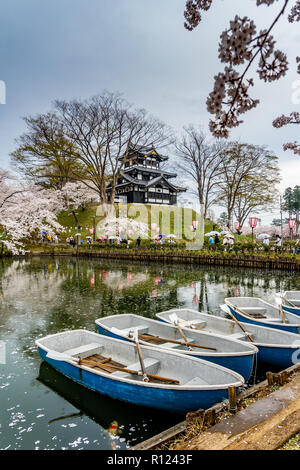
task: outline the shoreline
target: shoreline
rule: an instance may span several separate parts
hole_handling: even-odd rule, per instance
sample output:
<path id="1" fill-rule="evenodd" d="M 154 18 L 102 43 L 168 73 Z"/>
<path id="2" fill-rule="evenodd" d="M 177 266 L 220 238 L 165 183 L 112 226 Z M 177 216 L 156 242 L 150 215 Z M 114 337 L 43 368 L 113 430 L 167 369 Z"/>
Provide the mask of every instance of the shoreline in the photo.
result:
<path id="1" fill-rule="evenodd" d="M 140 249 L 132 250 L 90 250 L 56 251 L 49 252 L 45 251 L 32 251 L 21 256 L 24 257 L 33 257 L 46 256 L 50 257 L 61 256 L 67 256 L 81 258 L 95 258 L 146 262 L 151 263 L 170 263 L 219 266 L 264 269 L 271 270 L 279 270 L 296 272 L 300 271 L 300 257 L 289 258 L 284 256 L 269 257 L 256 255 L 210 254 L 203 253 L 203 254 L 191 251 L 183 252 L 163 252 L 149 251 Z"/>

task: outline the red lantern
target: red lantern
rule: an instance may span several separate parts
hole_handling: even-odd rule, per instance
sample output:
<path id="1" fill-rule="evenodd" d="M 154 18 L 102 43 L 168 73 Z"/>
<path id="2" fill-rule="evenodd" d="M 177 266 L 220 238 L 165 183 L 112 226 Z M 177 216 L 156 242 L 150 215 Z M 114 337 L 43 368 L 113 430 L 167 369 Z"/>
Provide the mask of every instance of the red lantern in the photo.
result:
<path id="1" fill-rule="evenodd" d="M 198 227 L 198 223 L 200 222 L 196 221 L 192 221 L 192 225 L 195 231 Z"/>
<path id="2" fill-rule="evenodd" d="M 249 220 L 250 227 L 253 229 L 257 226 L 258 218 L 254 217 L 250 217 Z"/>
<path id="3" fill-rule="evenodd" d="M 234 228 L 236 231 L 240 229 L 240 221 L 239 223 L 238 221 L 234 223 Z"/>
<path id="4" fill-rule="evenodd" d="M 93 234 L 94 233 L 94 229 L 92 228 L 89 229 L 90 234 Z"/>
<path id="5" fill-rule="evenodd" d="M 289 218 L 288 223 L 290 230 L 293 230 L 296 224 L 296 220 L 294 219 L 290 219 Z"/>

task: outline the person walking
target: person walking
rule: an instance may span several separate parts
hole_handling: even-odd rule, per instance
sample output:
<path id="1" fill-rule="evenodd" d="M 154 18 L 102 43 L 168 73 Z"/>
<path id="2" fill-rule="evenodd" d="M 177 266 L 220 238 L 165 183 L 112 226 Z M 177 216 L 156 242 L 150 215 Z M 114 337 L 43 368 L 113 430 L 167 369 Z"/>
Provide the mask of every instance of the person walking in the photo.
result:
<path id="1" fill-rule="evenodd" d="M 139 248 L 141 243 L 141 239 L 140 236 L 139 236 L 136 241 L 136 245 L 138 249 Z"/>
<path id="2" fill-rule="evenodd" d="M 213 249 L 214 247 L 214 245 L 215 241 L 213 236 L 211 235 L 209 238 L 208 242 L 209 244 L 209 249 Z"/>
<path id="3" fill-rule="evenodd" d="M 220 240 L 217 234 L 216 234 L 214 239 L 214 243 L 216 247 L 217 247 L 217 246 L 220 242 Z"/>
<path id="4" fill-rule="evenodd" d="M 277 235 L 276 234 L 275 247 L 276 252 L 281 252 L 282 243 L 282 239 L 281 236 Z"/>

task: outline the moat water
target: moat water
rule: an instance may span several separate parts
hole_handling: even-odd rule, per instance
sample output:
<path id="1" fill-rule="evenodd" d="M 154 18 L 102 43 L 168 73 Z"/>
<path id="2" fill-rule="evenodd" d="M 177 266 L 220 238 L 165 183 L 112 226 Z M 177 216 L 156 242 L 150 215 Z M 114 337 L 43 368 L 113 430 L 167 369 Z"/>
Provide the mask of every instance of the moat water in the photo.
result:
<path id="1" fill-rule="evenodd" d="M 102 316 L 124 313 L 134 313 L 154 319 L 157 312 L 173 308 L 187 307 L 221 316 L 219 305 L 229 296 L 257 296 L 273 302 L 277 291 L 299 289 L 300 275 L 280 272 L 182 265 L 147 264 L 104 260 L 78 260 L 70 258 L 43 258 L 0 260 L 0 449 L 126 449 L 181 421 L 182 416 L 130 405 L 93 392 L 72 382 L 41 361 L 35 346 L 35 339 L 67 329 L 85 328 L 96 332 L 94 320 Z"/>

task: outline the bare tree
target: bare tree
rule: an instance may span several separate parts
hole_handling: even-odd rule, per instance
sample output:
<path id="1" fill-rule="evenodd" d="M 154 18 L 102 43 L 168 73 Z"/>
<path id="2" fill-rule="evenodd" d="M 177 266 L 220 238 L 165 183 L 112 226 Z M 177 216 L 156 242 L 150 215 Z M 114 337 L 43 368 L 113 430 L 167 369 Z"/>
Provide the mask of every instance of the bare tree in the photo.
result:
<path id="1" fill-rule="evenodd" d="M 179 156 L 179 167 L 184 175 L 188 177 L 192 184 L 191 191 L 197 195 L 200 205 L 200 213 L 201 217 L 200 226 L 200 231 L 203 243 L 204 229 L 204 222 L 209 208 L 215 203 L 217 198 L 216 191 L 220 178 L 222 177 L 224 156 L 227 155 L 225 151 L 228 144 L 221 140 L 213 142 L 209 142 L 201 129 L 197 129 L 191 125 L 185 128 L 182 137 L 176 144 L 177 155 Z"/>
<path id="2" fill-rule="evenodd" d="M 114 203 L 115 188 L 123 166 L 126 160 L 120 158 L 127 155 L 130 148 L 139 145 L 147 145 L 151 143 L 155 146 L 163 146 L 169 144 L 171 133 L 162 122 L 148 115 L 144 109 L 133 109 L 131 105 L 124 100 L 120 94 L 106 92 L 101 95 L 97 95 L 86 101 L 75 100 L 70 102 L 62 101 L 55 101 L 55 109 L 67 133 L 67 137 L 72 143 L 76 150 L 76 159 L 85 168 L 85 174 L 83 178 L 78 175 L 78 179 L 92 189 L 97 191 L 103 203 L 107 203 L 106 189 L 107 183 L 111 183 L 111 192 L 110 203 Z"/>
<path id="3" fill-rule="evenodd" d="M 278 163 L 278 157 L 271 154 L 263 147 L 235 142 L 232 142 L 226 150 L 221 166 L 222 178 L 218 184 L 218 192 L 219 204 L 224 206 L 227 210 L 229 228 L 232 228 L 232 218 L 235 210 L 242 224 L 253 209 L 261 209 L 269 204 L 274 196 L 275 185 L 280 181 Z"/>

